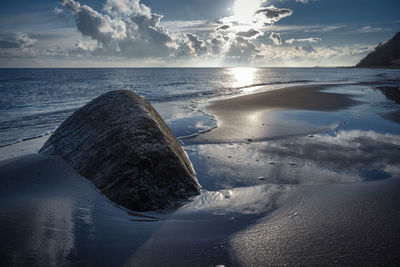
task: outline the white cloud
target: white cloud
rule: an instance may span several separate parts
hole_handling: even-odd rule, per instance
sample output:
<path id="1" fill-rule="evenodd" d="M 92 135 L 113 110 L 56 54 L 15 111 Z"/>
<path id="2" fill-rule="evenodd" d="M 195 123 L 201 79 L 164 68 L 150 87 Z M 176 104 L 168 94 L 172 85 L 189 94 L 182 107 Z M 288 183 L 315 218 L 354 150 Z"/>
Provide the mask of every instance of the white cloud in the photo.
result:
<path id="1" fill-rule="evenodd" d="M 168 29 L 169 32 L 174 33 L 191 32 L 204 31 L 209 32 L 213 31 L 221 25 L 214 21 L 202 20 L 193 20 L 189 21 L 185 20 L 170 20 L 166 21 L 162 20 L 164 21 L 160 21 L 160 26 L 164 27 L 164 28 Z"/>
<path id="2" fill-rule="evenodd" d="M 338 30 L 342 29 L 346 27 L 345 25 L 279 25 L 273 24 L 275 25 L 264 25 L 260 30 L 265 31 L 269 31 L 290 32 L 294 32 L 292 31 L 301 32 L 324 32 L 324 33 Z"/>
<path id="3" fill-rule="evenodd" d="M 288 44 L 292 44 L 296 42 L 303 42 L 316 43 L 321 41 L 321 38 L 312 37 L 310 38 L 293 39 L 289 39 L 285 41 Z"/>
<path id="4" fill-rule="evenodd" d="M 140 16 L 144 16 L 148 18 L 151 18 L 152 14 L 151 13 L 151 9 L 145 5 L 141 4 L 139 0 L 107 0 L 107 1 L 103 9 L 105 12 L 116 17 L 123 17 Z"/>
<path id="5" fill-rule="evenodd" d="M 53 13 L 57 15 L 61 15 L 63 13 L 63 9 L 56 7 L 53 9 Z"/>
<path id="6" fill-rule="evenodd" d="M 197 35 L 193 34 L 186 34 L 187 40 L 179 47 L 177 55 L 180 56 L 202 56 L 208 54 L 208 49 L 206 45 L 206 42 L 200 39 Z"/>
<path id="7" fill-rule="evenodd" d="M 390 31 L 390 29 L 386 29 L 381 27 L 375 27 L 367 25 L 368 26 L 365 26 L 359 29 L 358 31 L 362 33 L 368 33 L 383 32 Z"/>
<path id="8" fill-rule="evenodd" d="M 117 56 L 128 58 L 137 57 L 166 57 L 171 55 L 176 50 L 176 45 L 173 41 L 171 36 L 165 28 L 159 25 L 162 15 L 151 13 L 151 9 L 141 3 L 137 0 L 107 0 L 102 13 L 96 11 L 87 5 L 83 5 L 73 0 L 61 0 L 61 3 L 72 12 L 76 19 L 76 24 L 77 28 L 82 35 L 89 37 L 93 40 L 97 41 L 97 49 L 92 51 L 94 55 Z"/>
<path id="9" fill-rule="evenodd" d="M 259 57 L 253 62 L 255 66 L 268 66 L 297 67 L 306 66 L 310 67 L 317 66 L 354 66 L 358 61 L 372 50 L 374 49 L 374 46 L 362 46 L 358 45 L 346 46 L 321 46 L 317 47 L 309 46 L 279 46 L 262 44 L 257 48 L 260 50 Z"/>
<path id="10" fill-rule="evenodd" d="M 238 36 L 234 38 L 234 39 L 231 43 L 226 55 L 226 57 L 234 61 L 243 61 L 248 62 L 255 58 L 260 51 L 257 48 L 253 43 L 242 37 Z"/>

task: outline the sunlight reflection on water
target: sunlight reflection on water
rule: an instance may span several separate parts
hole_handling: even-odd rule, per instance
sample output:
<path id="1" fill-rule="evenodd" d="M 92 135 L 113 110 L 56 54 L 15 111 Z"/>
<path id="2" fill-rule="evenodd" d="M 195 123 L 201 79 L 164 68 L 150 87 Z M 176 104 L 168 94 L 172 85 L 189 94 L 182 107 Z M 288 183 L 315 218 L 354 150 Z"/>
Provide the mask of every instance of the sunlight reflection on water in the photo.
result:
<path id="1" fill-rule="evenodd" d="M 229 71 L 232 76 L 232 87 L 234 88 L 241 87 L 253 84 L 255 83 L 257 70 L 256 68 L 233 68 L 229 70 Z"/>

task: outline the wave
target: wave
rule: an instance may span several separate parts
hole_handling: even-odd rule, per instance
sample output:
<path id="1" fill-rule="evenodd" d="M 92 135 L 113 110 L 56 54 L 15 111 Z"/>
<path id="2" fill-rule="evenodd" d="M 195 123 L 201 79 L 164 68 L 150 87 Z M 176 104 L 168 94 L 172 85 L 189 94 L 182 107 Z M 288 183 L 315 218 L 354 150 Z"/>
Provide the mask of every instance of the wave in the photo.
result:
<path id="1" fill-rule="evenodd" d="M 2 144 L 0 142 L 0 148 L 9 146 L 26 141 L 32 140 L 44 137 L 45 136 L 52 134 L 55 130 L 51 130 L 53 131 L 48 131 L 44 133 L 38 135 L 30 136 L 19 139 L 6 143 Z"/>
<path id="2" fill-rule="evenodd" d="M 287 81 L 273 82 L 255 83 L 253 84 L 236 87 L 221 87 L 221 89 L 244 89 L 254 87 L 263 86 L 274 85 L 285 84 L 302 83 L 309 83 L 314 81 L 312 80 L 294 80 L 292 81 Z"/>
<path id="3" fill-rule="evenodd" d="M 291 81 L 271 82 L 259 83 L 255 83 L 247 85 L 234 87 L 217 87 L 210 90 L 197 92 L 186 93 L 182 94 L 178 94 L 167 96 L 163 96 L 151 97 L 150 101 L 163 102 L 168 102 L 176 100 L 194 99 L 199 98 L 209 98 L 221 96 L 225 96 L 236 95 L 242 93 L 238 90 L 249 88 L 262 86 L 277 85 L 293 84 L 300 83 L 310 83 L 314 81 L 310 80 L 293 80 Z"/>
<path id="4" fill-rule="evenodd" d="M 188 84 L 187 82 L 177 81 L 175 82 L 173 82 L 161 84 L 161 86 L 171 86 L 184 85 Z"/>
<path id="5" fill-rule="evenodd" d="M 34 81 L 38 81 L 38 78 L 32 77 L 14 77 L 16 78 L 12 78 L 0 79 L 0 82 L 4 83 L 9 82 L 23 82 Z"/>

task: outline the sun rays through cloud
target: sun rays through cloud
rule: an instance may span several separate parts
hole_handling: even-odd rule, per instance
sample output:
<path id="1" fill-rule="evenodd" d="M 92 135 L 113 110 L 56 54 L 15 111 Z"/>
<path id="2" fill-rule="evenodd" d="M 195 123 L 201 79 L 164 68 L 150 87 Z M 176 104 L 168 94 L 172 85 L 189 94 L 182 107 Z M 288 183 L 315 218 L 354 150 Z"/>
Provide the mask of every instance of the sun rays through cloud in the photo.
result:
<path id="1" fill-rule="evenodd" d="M 383 24 L 378 21 L 365 21 L 354 24 L 352 16 L 347 22 L 331 16 L 326 2 L 318 0 L 309 1 L 299 0 L 228 0 L 199 2 L 189 0 L 184 7 L 173 1 L 167 2 L 132 0 L 96 0 L 88 2 L 81 0 L 61 0 L 56 3 L 40 4 L 49 12 L 38 12 L 23 16 L 3 14 L 0 31 L 0 66 L 75 66 L 79 60 L 79 65 L 92 66 L 100 63 L 115 66 L 203 66 L 217 67 L 252 66 L 287 66 L 293 63 L 297 66 L 337 66 L 354 65 L 380 42 L 390 38 L 396 30 L 395 23 L 399 21 L 400 17 L 387 15 L 392 22 Z M 377 0 L 368 3 L 370 11 L 379 10 L 383 5 Z M 348 9 L 357 10 L 355 4 L 346 2 Z M 0 10 L 8 5 L 1 3 Z M 307 25 L 308 20 L 313 22 Z"/>

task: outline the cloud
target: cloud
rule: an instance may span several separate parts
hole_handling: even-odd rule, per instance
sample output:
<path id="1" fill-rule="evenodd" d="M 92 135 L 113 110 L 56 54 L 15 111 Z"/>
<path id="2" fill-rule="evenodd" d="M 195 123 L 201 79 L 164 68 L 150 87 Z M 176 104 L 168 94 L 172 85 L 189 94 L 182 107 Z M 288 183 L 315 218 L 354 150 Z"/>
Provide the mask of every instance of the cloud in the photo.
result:
<path id="1" fill-rule="evenodd" d="M 365 26 L 359 29 L 358 32 L 363 33 L 367 33 L 384 32 L 389 31 L 392 29 L 387 29 L 380 27 L 373 27 L 368 25 L 366 26 Z"/>
<path id="2" fill-rule="evenodd" d="M 52 10 L 56 16 L 66 18 L 71 17 L 75 22 L 74 28 L 56 28 L 52 31 L 23 33 L 19 32 L 0 34 L 0 57 L 11 59 L 36 61 L 59 62 L 60 66 L 64 63 L 74 67 L 82 62 L 92 62 L 94 67 L 99 61 L 106 65 L 108 59 L 112 59 L 114 67 L 120 63 L 124 66 L 150 66 L 154 63 L 158 66 L 199 66 L 228 66 L 237 62 L 237 67 L 250 63 L 255 66 L 312 66 L 324 64 L 331 65 L 353 65 L 371 49 L 366 46 L 342 46 L 328 47 L 305 45 L 320 42 L 321 38 L 313 37 L 286 40 L 287 45 L 283 46 L 280 34 L 287 36 L 292 32 L 324 32 L 337 30 L 347 26 L 333 25 L 280 25 L 274 23 L 294 13 L 291 9 L 279 8 L 270 5 L 259 8 L 255 7 L 256 12 L 253 18 L 245 21 L 235 20 L 235 16 L 225 17 L 219 20 L 163 21 L 163 16 L 154 12 L 138 0 L 105 0 L 102 10 L 97 10 L 76 0 L 60 0 L 61 5 Z M 380 27 L 365 26 L 355 31 L 380 31 Z M 7 66 L 8 60 L 2 60 L 2 66 Z"/>
<path id="3" fill-rule="evenodd" d="M 342 29 L 346 27 L 345 25 L 334 25 L 330 26 L 322 26 L 310 27 L 310 29 L 305 29 L 304 32 L 329 32 L 334 31 L 340 29 Z"/>
<path id="4" fill-rule="evenodd" d="M 320 38 L 313 37 L 309 38 L 295 39 L 289 39 L 285 41 L 288 44 L 292 44 L 296 42 L 303 42 L 316 43 L 321 41 L 322 39 Z"/>
<path id="5" fill-rule="evenodd" d="M 257 57 L 253 61 L 253 66 L 269 66 L 292 67 L 300 67 L 307 66 L 305 67 L 322 66 L 352 66 L 358 62 L 360 58 L 364 57 L 367 54 L 374 49 L 374 45 L 366 46 L 357 45 L 345 46 L 320 46 L 316 47 L 310 46 L 281 46 L 262 44 L 257 47 L 260 51 Z"/>
<path id="6" fill-rule="evenodd" d="M 294 32 L 292 31 L 299 32 L 329 32 L 345 28 L 347 26 L 343 25 L 316 25 L 318 24 L 310 25 L 279 25 L 275 24 L 273 25 L 264 25 L 260 30 L 265 31 L 269 31 L 290 32 Z"/>
<path id="7" fill-rule="evenodd" d="M 186 34 L 187 39 L 186 40 L 179 48 L 178 52 L 177 53 L 178 56 L 202 56 L 208 54 L 208 49 L 206 45 L 206 42 L 200 39 L 197 35 L 188 33 L 190 34 Z"/>
<path id="8" fill-rule="evenodd" d="M 107 1 L 103 9 L 105 12 L 116 17 L 123 17 L 140 16 L 144 16 L 148 18 L 151 18 L 152 14 L 150 8 L 143 4 L 141 4 L 139 0 L 107 0 Z"/>
<path id="9" fill-rule="evenodd" d="M 160 26 L 161 15 L 151 12 L 150 8 L 139 2 L 139 0 L 107 0 L 102 13 L 96 11 L 87 5 L 83 5 L 73 0 L 60 0 L 61 4 L 71 11 L 75 18 L 78 31 L 85 37 L 89 37 L 98 43 L 97 49 L 92 51 L 94 55 L 103 55 L 120 56 L 128 58 L 137 57 L 164 57 L 169 56 L 175 51 L 176 47 L 172 37 L 164 27 Z"/>
<path id="10" fill-rule="evenodd" d="M 270 36 L 268 36 L 270 37 L 268 38 L 272 40 L 274 44 L 279 45 L 283 44 L 282 43 L 282 40 L 280 35 L 279 33 L 271 32 Z"/>
<path id="11" fill-rule="evenodd" d="M 230 38 L 221 34 L 217 33 L 213 33 L 211 37 L 212 37 L 212 39 L 208 41 L 210 46 L 211 46 L 211 53 L 214 55 L 219 55 L 225 53 L 228 48 Z"/>
<path id="12" fill-rule="evenodd" d="M 257 56 L 258 53 L 260 52 L 254 44 L 248 40 L 240 36 L 238 36 L 234 38 L 234 39 L 230 45 L 230 46 L 226 54 L 227 57 L 235 61 L 246 61 L 246 62 L 250 61 Z"/>
<path id="13" fill-rule="evenodd" d="M 29 37 L 28 34 L 19 32 L 14 32 L 16 33 L 12 33 L 4 34 L 0 35 L 0 48 L 3 49 L 7 49 L 26 48 L 33 47 L 36 43 L 37 40 Z"/>
<path id="14" fill-rule="evenodd" d="M 309 45 L 307 45 L 300 48 L 307 53 L 315 53 L 316 51 L 313 46 Z"/>
<path id="15" fill-rule="evenodd" d="M 198 31 L 207 32 L 213 32 L 220 25 L 218 22 L 206 20 L 193 20 L 189 21 L 185 20 L 170 20 L 166 21 L 160 21 L 160 25 L 165 28 L 171 33 L 193 32 L 200 32 Z"/>
<path id="16" fill-rule="evenodd" d="M 284 140 L 276 142 L 260 149 L 266 152 L 279 155 L 283 157 L 291 156 L 316 162 L 329 162 L 334 168 L 341 169 L 354 169 L 358 171 L 364 169 L 379 169 L 385 166 L 389 167 L 392 166 L 400 167 L 400 158 L 395 156 L 400 150 L 400 137 L 395 135 L 378 133 L 373 131 L 350 130 L 348 131 L 342 131 L 333 136 L 323 134 L 321 135 L 316 135 L 312 138 L 301 138 L 294 141 L 290 141 Z M 353 153 L 348 153 L 350 149 Z M 374 154 L 369 152 L 374 150 Z"/>
<path id="17" fill-rule="evenodd" d="M 251 29 L 247 31 L 241 31 L 236 33 L 237 36 L 239 36 L 247 38 L 253 38 L 260 34 L 260 32 L 256 30 L 252 29 Z"/>
<path id="18" fill-rule="evenodd" d="M 230 26 L 228 25 L 223 25 L 219 27 L 218 26 L 217 30 L 226 30 L 230 28 Z"/>
<path id="19" fill-rule="evenodd" d="M 289 9 L 283 8 L 277 8 L 271 5 L 271 6 L 257 10 L 255 13 L 255 17 L 254 20 L 256 21 L 260 20 L 261 21 L 265 24 L 273 24 L 280 20 L 293 14 L 293 11 Z"/>
<path id="20" fill-rule="evenodd" d="M 63 9 L 56 7 L 53 9 L 53 13 L 56 15 L 61 16 L 63 13 L 64 12 Z"/>

